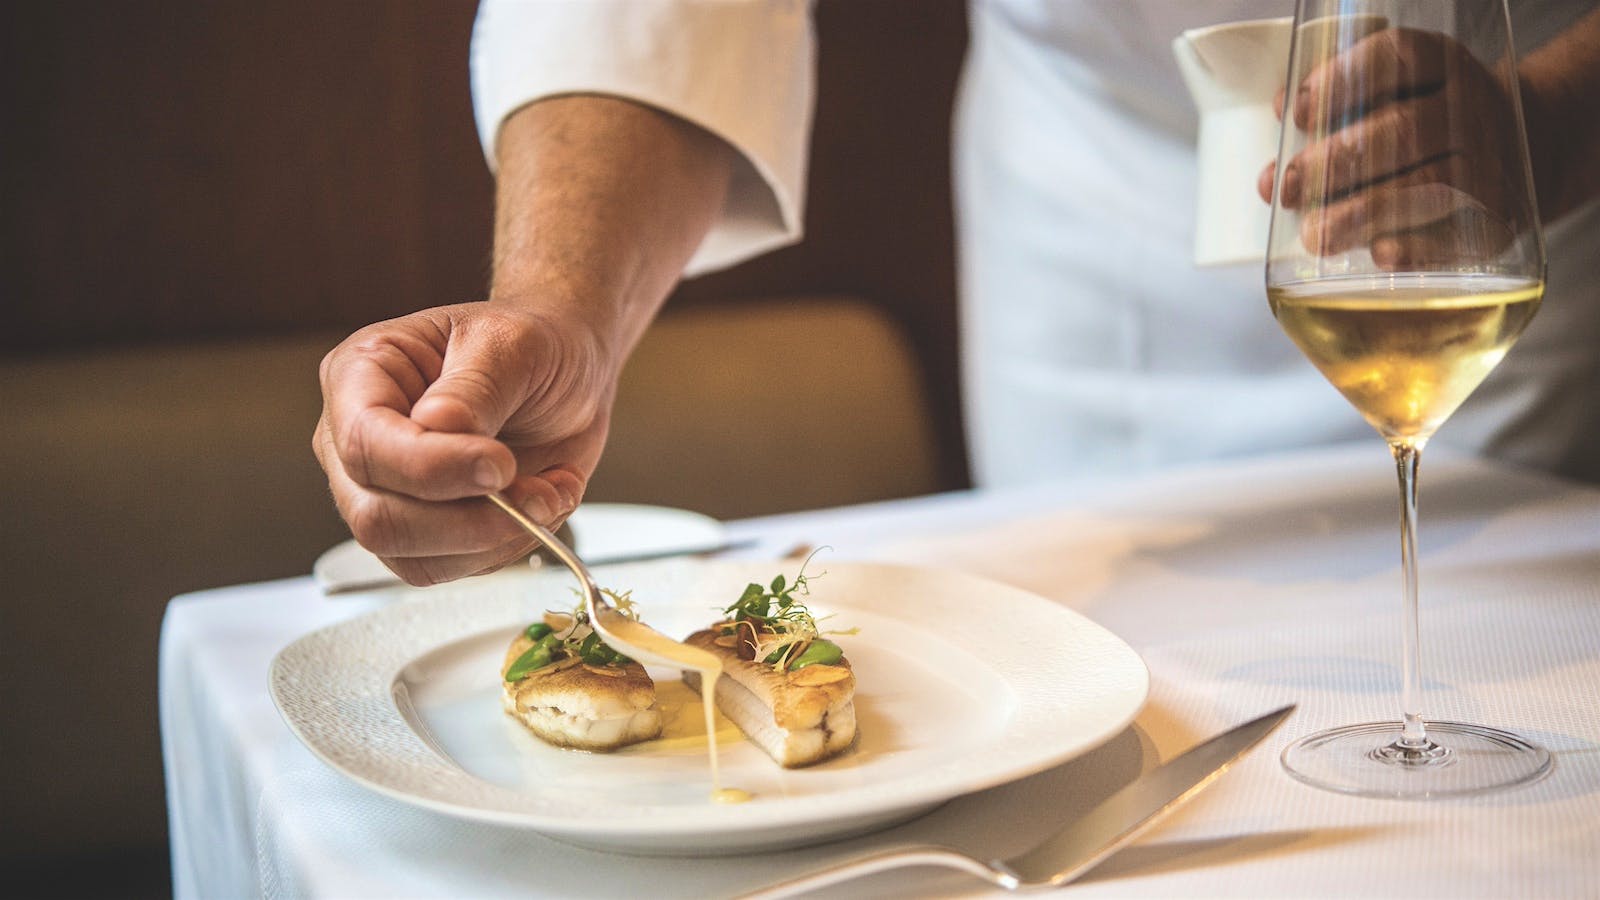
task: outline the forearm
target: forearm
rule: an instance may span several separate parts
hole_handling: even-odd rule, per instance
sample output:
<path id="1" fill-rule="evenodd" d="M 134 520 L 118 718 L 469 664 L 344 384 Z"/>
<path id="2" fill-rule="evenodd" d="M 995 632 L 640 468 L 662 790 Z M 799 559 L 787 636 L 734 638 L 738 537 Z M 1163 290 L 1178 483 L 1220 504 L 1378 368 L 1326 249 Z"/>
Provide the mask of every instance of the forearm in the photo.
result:
<path id="1" fill-rule="evenodd" d="M 1600 9 L 1594 10 L 1524 60 L 1518 70 L 1523 89 L 1531 155 L 1541 214 L 1548 222 L 1600 195 Z"/>
<path id="2" fill-rule="evenodd" d="M 732 151 L 721 140 L 686 122 L 646 106 L 610 97 L 577 95 L 537 101 L 507 118 L 497 141 L 498 174 L 491 301 L 558 317 L 575 317 L 591 326 L 618 365 L 638 340 L 723 206 L 732 167 Z"/>

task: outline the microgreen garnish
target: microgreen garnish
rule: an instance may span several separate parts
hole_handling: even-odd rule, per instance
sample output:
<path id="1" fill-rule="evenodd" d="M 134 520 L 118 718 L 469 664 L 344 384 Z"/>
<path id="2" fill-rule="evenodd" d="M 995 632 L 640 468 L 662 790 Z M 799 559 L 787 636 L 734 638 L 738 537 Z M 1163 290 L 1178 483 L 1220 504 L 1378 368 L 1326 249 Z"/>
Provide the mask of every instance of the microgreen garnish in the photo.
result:
<path id="1" fill-rule="evenodd" d="M 734 622 L 748 620 L 764 624 L 787 621 L 809 620 L 811 616 L 796 595 L 809 596 L 809 578 L 821 576 L 806 576 L 805 568 L 818 551 L 814 551 L 802 564 L 793 581 L 789 582 L 781 572 L 767 585 L 749 583 L 738 600 L 723 610 Z"/>
<path id="2" fill-rule="evenodd" d="M 818 627 L 818 621 L 799 598 L 809 595 L 810 580 L 822 575 L 807 576 L 804 571 L 817 551 L 813 552 L 802 564 L 791 582 L 781 572 L 769 584 L 749 583 L 735 602 L 722 610 L 727 617 L 720 629 L 724 634 L 738 635 L 744 658 L 759 657 L 780 672 L 813 664 L 838 662 L 843 652 L 831 642 L 820 639 L 822 634 L 855 634 L 857 629 L 821 631 Z"/>
<path id="3" fill-rule="evenodd" d="M 535 643 L 506 670 L 505 681 L 512 682 L 565 657 L 575 657 L 588 665 L 605 666 L 611 665 L 624 666 L 633 661 L 603 642 L 590 625 L 586 607 L 581 601 L 569 612 L 547 611 L 547 615 L 566 618 L 568 624 L 560 630 L 545 622 L 532 623 L 523 634 Z M 631 597 L 631 591 L 617 592 L 601 587 L 601 592 L 621 615 L 635 621 L 639 621 L 639 614 Z"/>

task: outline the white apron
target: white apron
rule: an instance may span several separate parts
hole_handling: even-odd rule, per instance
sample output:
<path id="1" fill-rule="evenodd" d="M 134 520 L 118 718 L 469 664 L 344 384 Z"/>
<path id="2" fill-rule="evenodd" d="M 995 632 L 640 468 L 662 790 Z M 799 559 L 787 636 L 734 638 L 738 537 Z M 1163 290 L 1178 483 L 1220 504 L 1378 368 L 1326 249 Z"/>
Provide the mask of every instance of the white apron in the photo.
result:
<path id="1" fill-rule="evenodd" d="M 1293 3 L 1252 0 L 973 0 L 969 55 L 957 107 L 955 144 L 965 408 L 975 480 L 987 486 L 1144 469 L 1189 461 L 1378 436 L 1281 333 L 1267 307 L 1260 265 L 1199 269 L 1191 261 L 1195 196 L 1195 114 L 1170 51 L 1171 40 L 1185 29 L 1223 22 L 1293 14 Z M 1435 441 L 1571 474 L 1600 478 L 1600 209 L 1592 205 L 1547 230 L 1550 287 L 1540 314 L 1500 367 L 1441 430 Z M 1514 32 L 1523 53 L 1590 6 L 1588 0 L 1513 4 Z"/>

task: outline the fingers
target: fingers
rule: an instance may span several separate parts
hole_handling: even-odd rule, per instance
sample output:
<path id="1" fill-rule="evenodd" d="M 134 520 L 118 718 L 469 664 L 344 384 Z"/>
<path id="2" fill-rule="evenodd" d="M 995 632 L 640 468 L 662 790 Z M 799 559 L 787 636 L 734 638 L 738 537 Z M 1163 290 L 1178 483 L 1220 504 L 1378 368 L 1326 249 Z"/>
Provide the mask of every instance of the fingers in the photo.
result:
<path id="1" fill-rule="evenodd" d="M 430 430 L 491 436 L 496 434 L 529 394 L 529 379 L 539 361 L 526 358 L 532 353 L 503 320 L 480 318 L 455 323 L 437 376 L 420 395 L 410 413 L 413 419 Z"/>
<path id="2" fill-rule="evenodd" d="M 426 430 L 412 419 L 393 410 L 374 406 L 361 410 L 335 427 L 335 439 L 340 458 L 351 479 L 362 486 L 399 492 L 427 500 L 448 500 L 481 495 L 506 486 L 515 470 L 515 462 L 509 449 L 493 438 L 468 434 L 450 434 Z"/>
<path id="3" fill-rule="evenodd" d="M 1302 129 L 1333 126 L 1352 113 L 1398 99 L 1434 91 L 1443 85 L 1466 52 L 1439 33 L 1405 29 L 1384 29 L 1362 39 L 1345 52 L 1310 72 L 1299 84 L 1293 103 L 1293 121 Z"/>
<path id="4" fill-rule="evenodd" d="M 537 543 L 498 508 L 479 497 L 443 502 L 426 501 L 396 493 L 364 487 L 351 480 L 339 464 L 325 419 L 319 426 L 314 446 L 327 471 L 335 503 L 357 540 L 405 580 L 417 586 L 438 583 L 499 568 L 533 549 Z M 554 530 L 571 512 L 582 492 L 582 481 L 573 473 L 550 479 L 537 477 L 520 478 L 504 490 L 508 497 L 530 517 Z M 551 482 L 563 483 L 559 490 Z"/>
<path id="5" fill-rule="evenodd" d="M 1387 270 L 1409 267 L 1437 265 L 1492 257 L 1514 239 L 1513 228 L 1475 196 L 1450 186 L 1460 178 L 1450 174 L 1461 162 L 1453 156 L 1306 213 L 1301 222 L 1300 243 L 1312 254 L 1330 256 L 1367 246 L 1378 266 Z"/>
<path id="6" fill-rule="evenodd" d="M 1506 207 L 1504 158 L 1492 136 L 1504 132 L 1509 102 L 1497 77 L 1461 45 L 1438 33 L 1390 28 L 1370 35 L 1302 80 L 1288 103 L 1295 126 L 1307 132 L 1308 144 L 1276 171 L 1270 165 L 1258 175 L 1257 192 L 1270 199 L 1275 188 L 1282 207 L 1301 211 L 1299 241 L 1310 253 L 1325 256 L 1366 248 L 1381 267 L 1417 266 L 1494 256 L 1513 238 L 1516 213 Z"/>
<path id="7" fill-rule="evenodd" d="M 1301 221 L 1301 242 L 1308 250 L 1319 255 L 1332 255 L 1369 244 L 1380 235 L 1422 227 L 1448 218 L 1462 210 L 1482 206 L 1470 196 L 1449 186 L 1442 172 L 1448 166 L 1442 161 L 1306 212 Z"/>
<path id="8" fill-rule="evenodd" d="M 478 554 L 413 558 L 382 558 L 385 565 L 408 584 L 419 587 L 429 586 L 475 575 L 486 574 L 501 568 L 526 556 L 535 547 L 535 541 L 526 536 L 505 548 Z"/>
<path id="9" fill-rule="evenodd" d="M 1447 219 L 1427 227 L 1378 237 L 1372 242 L 1371 251 L 1375 264 L 1387 271 L 1423 268 L 1434 268 L 1482 259 L 1508 244 L 1513 238 L 1511 231 L 1500 221 L 1477 205 L 1459 211 Z"/>
<path id="10" fill-rule="evenodd" d="M 365 490 L 353 485 L 343 493 L 339 505 L 346 521 L 359 543 L 380 557 L 442 556 L 485 552 L 527 536 L 506 516 L 482 497 L 446 502 L 421 501 L 398 494 Z M 535 517 L 541 521 L 550 518 L 541 504 Z"/>
<path id="11" fill-rule="evenodd" d="M 344 472 L 358 485 L 403 493 L 429 500 L 446 500 L 477 495 L 506 486 L 515 472 L 515 462 L 508 448 L 485 433 L 449 433 L 427 429 L 412 416 L 412 399 L 423 394 L 434 370 L 443 366 L 438 349 L 418 346 L 413 335 L 393 327 L 385 332 L 352 338 L 329 355 L 322 367 L 323 392 L 333 447 Z"/>
<path id="12" fill-rule="evenodd" d="M 312 443 L 340 512 L 358 540 L 411 584 L 430 584 L 491 570 L 528 552 L 535 542 L 482 495 L 499 489 L 534 520 L 554 529 L 576 507 L 599 457 L 609 421 L 611 373 L 588 335 L 478 303 L 421 312 L 362 330 L 328 355 L 322 367 L 324 410 Z"/>
<path id="13" fill-rule="evenodd" d="M 1379 109 L 1359 121 L 1307 146 L 1286 165 L 1281 190 L 1281 203 L 1291 208 L 1324 202 L 1346 194 L 1362 186 L 1387 179 L 1449 153 L 1451 146 L 1444 99 L 1436 95 L 1394 102 Z"/>
<path id="14" fill-rule="evenodd" d="M 496 506 L 479 497 L 445 504 L 420 503 L 398 495 L 367 493 L 352 496 L 360 509 L 371 510 L 366 519 L 347 519 L 360 542 L 374 552 L 395 573 L 414 586 L 425 586 L 492 571 L 524 556 L 537 547 L 537 541 Z M 555 491 L 538 477 L 524 478 L 504 492 L 529 517 L 554 532 L 578 504 L 562 499 L 567 492 L 581 497 L 581 486 L 575 491 Z"/>
<path id="15" fill-rule="evenodd" d="M 1452 263 L 1464 258 L 1460 248 L 1460 242 L 1446 225 L 1431 229 L 1384 236 L 1374 241 L 1371 248 L 1374 264 L 1386 271 L 1396 271 L 1419 267 L 1424 268 Z"/>

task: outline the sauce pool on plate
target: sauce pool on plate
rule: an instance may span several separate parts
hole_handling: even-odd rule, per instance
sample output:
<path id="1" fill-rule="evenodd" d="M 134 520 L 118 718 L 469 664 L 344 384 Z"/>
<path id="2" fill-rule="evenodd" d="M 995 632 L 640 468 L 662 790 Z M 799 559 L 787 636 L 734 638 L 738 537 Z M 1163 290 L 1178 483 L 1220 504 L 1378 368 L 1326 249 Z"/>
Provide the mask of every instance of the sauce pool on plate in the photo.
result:
<path id="1" fill-rule="evenodd" d="M 741 803 L 752 799 L 751 793 L 735 788 L 721 787 L 715 717 L 714 690 L 722 671 L 721 660 L 709 652 L 671 640 L 652 629 L 609 609 L 603 609 L 599 611 L 600 621 L 596 623 L 606 632 L 615 635 L 618 640 L 637 647 L 651 655 L 670 660 L 684 668 L 698 672 L 702 686 L 701 695 L 708 746 L 712 788 L 710 799 L 718 803 Z"/>

